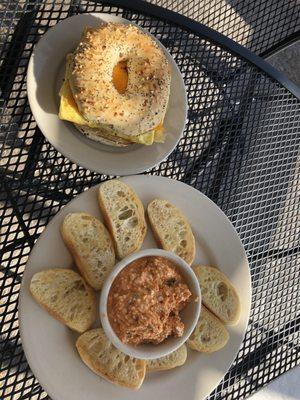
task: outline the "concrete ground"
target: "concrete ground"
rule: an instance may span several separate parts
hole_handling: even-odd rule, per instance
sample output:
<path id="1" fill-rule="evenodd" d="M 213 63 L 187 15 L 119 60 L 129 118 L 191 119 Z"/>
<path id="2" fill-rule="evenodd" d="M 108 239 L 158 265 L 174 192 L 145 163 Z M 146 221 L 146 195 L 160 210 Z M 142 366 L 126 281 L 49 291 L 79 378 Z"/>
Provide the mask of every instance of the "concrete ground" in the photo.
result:
<path id="1" fill-rule="evenodd" d="M 285 74 L 300 87 L 300 40 L 291 45 L 268 58 L 267 59 L 272 65 Z"/>

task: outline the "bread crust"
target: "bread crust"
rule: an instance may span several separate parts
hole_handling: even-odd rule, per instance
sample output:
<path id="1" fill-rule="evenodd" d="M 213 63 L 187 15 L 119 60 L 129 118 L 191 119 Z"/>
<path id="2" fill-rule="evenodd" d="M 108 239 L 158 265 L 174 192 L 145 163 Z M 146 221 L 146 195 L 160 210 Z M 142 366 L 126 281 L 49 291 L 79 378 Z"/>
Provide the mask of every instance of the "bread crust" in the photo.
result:
<path id="1" fill-rule="evenodd" d="M 145 219 L 145 215 L 143 205 L 141 201 L 133 190 L 129 186 L 124 183 L 120 181 L 115 179 L 116 180 L 107 181 L 100 185 L 98 193 L 98 198 L 99 206 L 103 216 L 104 220 L 113 239 L 115 246 L 115 250 L 118 258 L 121 259 L 134 252 L 139 250 L 141 247 L 147 232 L 147 227 Z M 117 219 L 118 219 L 117 215 L 112 215 L 104 195 L 102 192 L 104 188 L 108 189 L 109 185 L 115 185 L 119 185 L 120 190 L 128 193 L 135 205 L 136 211 L 132 218 L 137 218 L 137 224 L 135 228 L 132 228 L 138 235 L 134 243 L 131 241 L 132 245 L 129 253 L 125 250 L 126 246 L 125 245 L 124 240 L 126 240 L 126 236 L 119 239 L 118 238 L 117 230 L 116 226 L 118 222 Z M 126 202 L 124 199 L 122 202 L 122 206 L 126 207 Z"/>
<path id="2" fill-rule="evenodd" d="M 202 305 L 200 317 L 198 321 L 194 331 L 189 339 L 188 338 L 187 345 L 192 349 L 201 352 L 207 353 L 211 353 L 219 350 L 224 347 L 227 343 L 229 339 L 229 334 L 226 328 L 222 322 L 212 313 L 203 305 Z M 203 333 L 207 335 L 212 336 L 217 333 L 215 332 L 218 331 L 218 335 L 217 339 L 208 340 L 207 343 L 201 343 L 201 340 L 193 336 L 201 336 Z M 201 325 L 205 321 L 206 325 L 201 333 L 200 329 Z M 206 333 L 208 329 L 213 329 L 213 332 Z M 209 325 L 209 328 L 206 326 Z"/>
<path id="3" fill-rule="evenodd" d="M 149 203 L 147 208 L 147 212 L 153 235 L 159 247 L 160 247 L 168 251 L 172 251 L 184 259 L 190 266 L 194 260 L 196 252 L 195 239 L 189 223 L 186 218 L 180 210 L 169 202 L 161 199 L 155 199 Z M 181 223 L 181 228 L 176 224 Z M 182 230 L 184 233 L 180 238 Z M 181 245 L 184 241 L 185 246 Z"/>
<path id="4" fill-rule="evenodd" d="M 91 355 L 86 347 L 85 336 L 91 332 L 99 335 L 99 341 L 103 340 L 104 333 L 101 328 L 97 328 L 93 330 L 88 332 L 78 338 L 76 343 L 76 347 L 82 360 L 93 372 L 102 377 L 117 385 L 135 390 L 139 389 L 143 382 L 145 376 L 146 370 L 146 362 L 143 360 L 135 360 L 139 365 L 140 372 L 139 375 L 139 381 L 134 384 L 129 382 L 122 381 L 118 381 L 116 376 L 107 369 L 106 365 L 102 364 Z"/>
<path id="5" fill-rule="evenodd" d="M 50 315 L 60 322 L 67 326 L 71 329 L 77 332 L 82 333 L 89 329 L 94 322 L 96 317 L 96 299 L 95 294 L 91 287 L 87 284 L 81 276 L 74 271 L 70 269 L 60 268 L 52 268 L 45 270 L 41 271 L 42 273 L 66 271 L 72 275 L 77 274 L 76 279 L 80 279 L 83 283 L 86 291 L 87 291 L 90 304 L 90 310 L 89 319 L 87 323 L 83 325 L 81 329 L 76 328 L 75 324 L 71 323 L 65 319 L 45 302 L 37 295 L 33 287 L 32 281 L 29 288 L 32 296 L 36 302 L 42 306 Z M 38 273 L 33 276 L 32 280 L 33 280 L 34 276 L 41 273 Z"/>
<path id="6" fill-rule="evenodd" d="M 238 294 L 235 288 L 225 274 L 218 269 L 210 266 L 196 265 L 193 269 L 198 279 L 201 290 L 203 304 L 225 324 L 234 325 L 239 321 L 241 310 L 241 306 Z M 210 279 L 214 284 L 208 285 L 204 280 L 204 274 L 210 275 Z M 224 298 L 222 292 L 224 293 Z"/>
<path id="7" fill-rule="evenodd" d="M 176 356 L 175 360 L 170 358 L 169 362 L 162 362 L 161 363 L 160 358 L 152 360 L 147 362 L 147 371 L 151 372 L 152 371 L 161 371 L 168 370 L 181 366 L 186 362 L 187 356 L 187 349 L 185 344 L 182 345 L 182 346 L 169 355 L 162 357 L 166 360 L 171 357 L 173 357 L 176 352 Z"/>
<path id="8" fill-rule="evenodd" d="M 115 264 L 115 257 L 113 243 L 110 235 L 105 226 L 97 219 L 91 215 L 86 213 L 71 213 L 66 216 L 60 229 L 64 242 L 72 255 L 81 274 L 87 282 L 93 289 L 98 290 L 102 288 L 106 275 L 108 274 Z M 93 268 L 93 261 L 88 258 L 93 256 L 90 254 L 89 243 L 85 243 L 86 249 L 84 256 L 79 248 L 84 246 L 84 244 L 72 234 L 70 224 L 74 224 L 77 222 L 79 226 L 82 225 L 82 218 L 86 218 L 87 229 L 92 229 L 96 231 L 97 237 L 89 238 L 89 240 L 96 241 L 95 248 L 97 245 L 97 256 L 102 256 L 101 260 L 98 259 L 98 262 L 102 261 L 102 265 L 96 268 Z M 81 226 L 81 233 L 84 229 Z"/>

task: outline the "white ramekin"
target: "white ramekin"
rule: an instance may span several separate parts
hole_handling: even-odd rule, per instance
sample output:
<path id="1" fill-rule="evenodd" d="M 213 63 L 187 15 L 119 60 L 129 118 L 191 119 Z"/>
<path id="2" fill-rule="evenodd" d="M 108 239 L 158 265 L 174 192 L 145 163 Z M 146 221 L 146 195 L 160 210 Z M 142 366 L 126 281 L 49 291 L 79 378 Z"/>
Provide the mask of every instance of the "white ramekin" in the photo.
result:
<path id="1" fill-rule="evenodd" d="M 108 338 L 113 344 L 116 347 L 123 352 L 131 356 L 142 359 L 155 359 L 166 355 L 174 351 L 182 345 L 189 337 L 192 333 L 195 327 L 199 317 L 201 309 L 201 296 L 200 287 L 196 276 L 191 267 L 181 258 L 175 254 L 161 249 L 147 249 L 132 254 L 119 262 L 107 278 L 101 291 L 100 304 L 100 317 L 103 328 Z M 121 341 L 113 330 L 110 324 L 107 311 L 107 303 L 109 291 L 114 280 L 121 270 L 133 261 L 146 256 L 159 256 L 164 257 L 172 261 L 176 264 L 178 270 L 183 277 L 189 288 L 192 294 L 192 301 L 184 308 L 180 314 L 185 327 L 183 336 L 178 338 L 172 337 L 168 338 L 160 344 L 144 344 L 136 346 L 125 344 Z"/>

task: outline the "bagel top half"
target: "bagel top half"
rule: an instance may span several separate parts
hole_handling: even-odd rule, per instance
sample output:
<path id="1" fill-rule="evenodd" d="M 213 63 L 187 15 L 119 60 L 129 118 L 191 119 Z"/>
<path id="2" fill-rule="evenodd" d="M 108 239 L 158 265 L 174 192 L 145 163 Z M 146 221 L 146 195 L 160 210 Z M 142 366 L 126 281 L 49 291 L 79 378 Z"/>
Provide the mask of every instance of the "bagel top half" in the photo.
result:
<path id="1" fill-rule="evenodd" d="M 89 126 L 105 126 L 115 134 L 128 138 L 146 133 L 160 126 L 165 116 L 169 98 L 171 76 L 169 64 L 162 50 L 154 40 L 133 25 L 107 24 L 101 27 L 86 29 L 78 46 L 71 59 L 69 82 L 76 104 L 80 113 Z M 125 64 L 128 76 L 126 87 L 121 91 L 117 90 L 113 82 L 113 74 L 115 66 L 119 64 Z"/>

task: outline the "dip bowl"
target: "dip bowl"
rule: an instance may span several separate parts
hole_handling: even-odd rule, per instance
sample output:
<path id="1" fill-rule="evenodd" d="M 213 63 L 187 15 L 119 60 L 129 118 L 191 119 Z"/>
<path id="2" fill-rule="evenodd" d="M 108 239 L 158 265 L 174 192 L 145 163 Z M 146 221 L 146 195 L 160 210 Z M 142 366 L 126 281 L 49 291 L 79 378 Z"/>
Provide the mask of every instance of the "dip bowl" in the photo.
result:
<path id="1" fill-rule="evenodd" d="M 198 321 L 201 309 L 201 293 L 199 284 L 197 278 L 190 265 L 185 262 L 182 258 L 171 252 L 159 249 L 147 249 L 132 254 L 117 263 L 115 267 L 108 276 L 101 291 L 100 304 L 100 317 L 103 328 L 108 338 L 113 344 L 117 348 L 124 353 L 136 358 L 149 360 L 165 356 L 174 351 L 187 341 L 187 340 L 192 333 Z M 109 321 L 107 308 L 108 304 L 108 296 L 113 282 L 117 275 L 133 261 L 150 256 L 158 256 L 166 258 L 176 264 L 176 270 L 180 273 L 192 294 L 191 300 L 180 313 L 181 320 L 184 324 L 184 329 L 183 336 L 177 338 L 172 336 L 168 337 L 162 342 L 158 344 L 154 344 L 150 343 L 137 345 L 126 344 L 122 342 L 114 331 Z"/>

